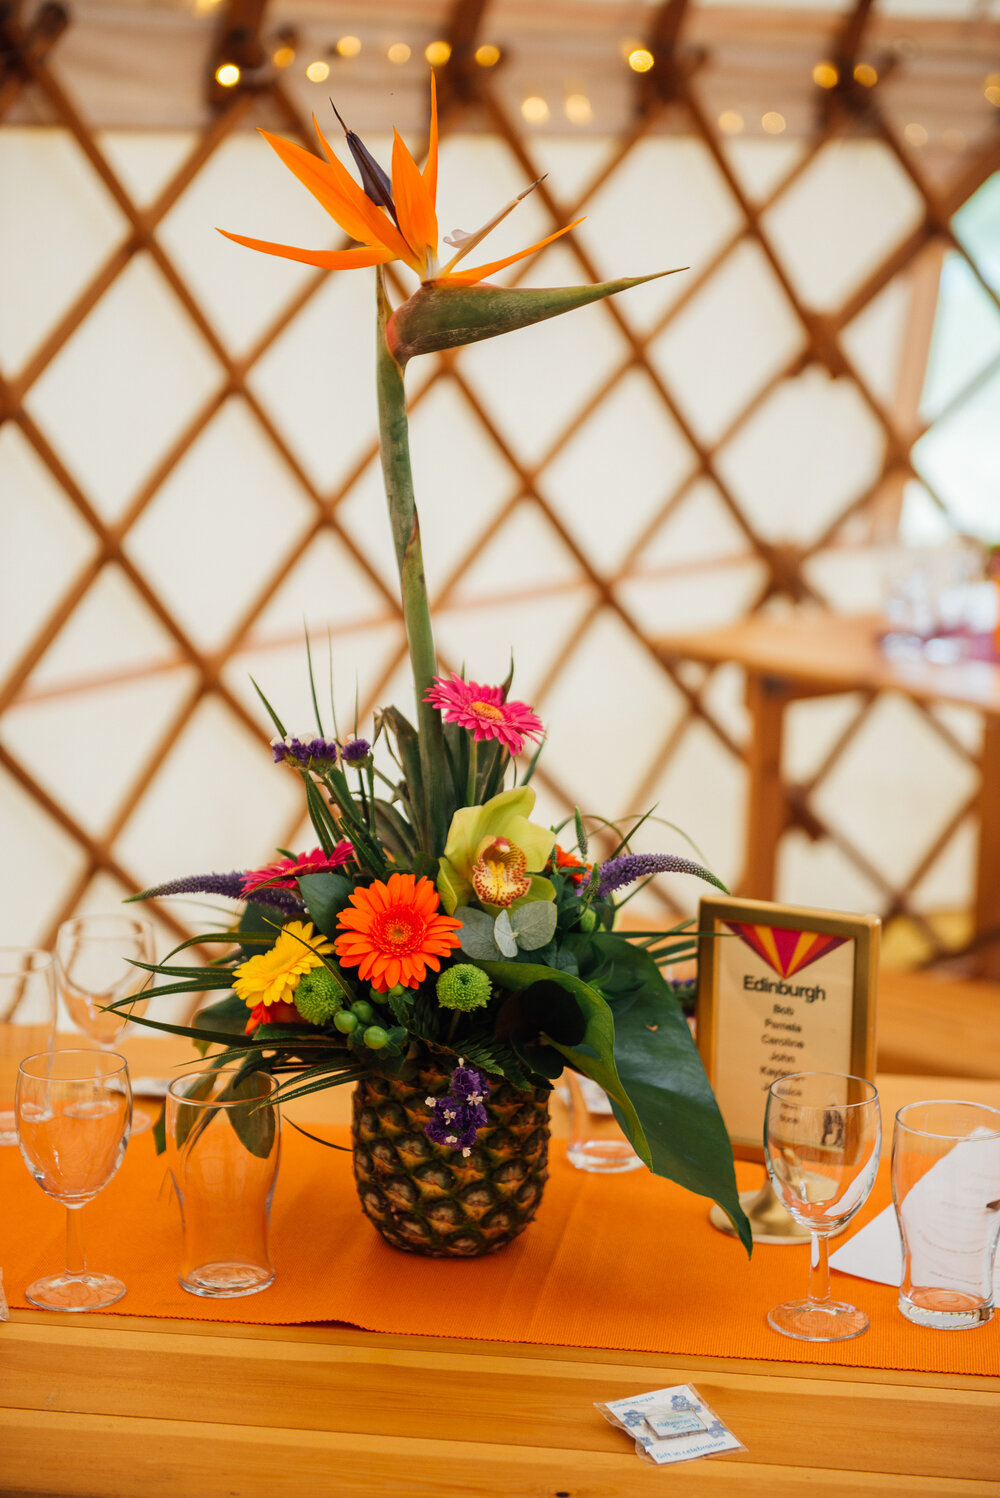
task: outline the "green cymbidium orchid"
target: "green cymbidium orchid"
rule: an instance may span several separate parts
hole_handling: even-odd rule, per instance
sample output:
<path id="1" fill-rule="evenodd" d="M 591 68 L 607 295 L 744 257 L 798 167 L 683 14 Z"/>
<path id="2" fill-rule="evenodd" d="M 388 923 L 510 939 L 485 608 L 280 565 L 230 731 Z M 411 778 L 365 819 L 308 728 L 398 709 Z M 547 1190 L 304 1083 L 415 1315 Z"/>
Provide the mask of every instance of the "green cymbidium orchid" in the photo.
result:
<path id="1" fill-rule="evenodd" d="M 556 834 L 527 820 L 536 800 L 531 786 L 522 786 L 502 792 L 482 805 L 462 808 L 453 816 L 437 881 L 438 893 L 448 914 L 478 898 L 492 913 L 526 900 L 555 898 L 552 883 L 540 876 L 554 844 Z"/>

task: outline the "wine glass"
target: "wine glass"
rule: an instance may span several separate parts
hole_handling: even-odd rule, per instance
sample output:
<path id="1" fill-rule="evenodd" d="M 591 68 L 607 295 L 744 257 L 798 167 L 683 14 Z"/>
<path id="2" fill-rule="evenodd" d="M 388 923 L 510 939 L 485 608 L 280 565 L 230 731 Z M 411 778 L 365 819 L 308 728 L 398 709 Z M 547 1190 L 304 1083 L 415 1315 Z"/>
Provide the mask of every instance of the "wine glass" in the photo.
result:
<path id="1" fill-rule="evenodd" d="M 56 945 L 56 972 L 61 993 L 71 1018 L 80 1029 L 106 1051 L 111 1051 L 121 1036 L 132 1013 L 143 1014 L 147 1003 L 141 992 L 150 976 L 132 963 L 153 961 L 153 935 L 150 921 L 141 915 L 119 913 L 76 916 L 62 923 L 58 931 Z M 131 1133 L 139 1133 L 150 1127 L 151 1121 L 146 1113 L 136 1111 Z M 125 1009 L 110 1010 L 108 1006 L 127 998 L 135 993 L 135 1001 Z"/>
<path id="2" fill-rule="evenodd" d="M 765 1152 L 768 1171 L 775 1190 L 794 1220 L 810 1230 L 811 1246 L 808 1298 L 782 1303 L 768 1312 L 768 1324 L 786 1336 L 809 1341 L 837 1341 L 859 1336 L 870 1323 L 862 1309 L 830 1299 L 828 1237 L 843 1228 L 867 1199 L 875 1179 L 881 1145 L 881 1123 L 877 1089 L 864 1078 L 821 1072 L 805 1072 L 777 1079 L 769 1088 L 765 1120 Z"/>
<path id="3" fill-rule="evenodd" d="M 40 1308 L 67 1311 L 88 1311 L 113 1304 L 125 1294 L 125 1285 L 114 1276 L 86 1270 L 81 1208 L 109 1183 L 120 1165 L 129 1136 L 132 1106 L 126 1059 L 113 1053 L 90 1050 L 45 1051 L 20 1063 L 15 1103 L 20 1149 L 30 1173 L 46 1193 L 67 1207 L 65 1272 L 36 1280 L 26 1288 L 27 1300 Z"/>
<path id="4" fill-rule="evenodd" d="M 51 1047 L 55 1036 L 57 1000 L 53 958 L 46 952 L 28 948 L 0 948 L 0 1146 L 17 1146 L 17 1134 L 13 1100 L 19 1063 L 26 1056 Z"/>

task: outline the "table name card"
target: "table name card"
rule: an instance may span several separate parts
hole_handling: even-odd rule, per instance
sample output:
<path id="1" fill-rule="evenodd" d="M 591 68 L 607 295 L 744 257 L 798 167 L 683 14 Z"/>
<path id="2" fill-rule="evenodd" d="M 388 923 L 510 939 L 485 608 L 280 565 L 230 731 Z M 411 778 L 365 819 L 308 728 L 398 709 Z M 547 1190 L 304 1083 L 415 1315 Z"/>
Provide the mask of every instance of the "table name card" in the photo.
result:
<path id="1" fill-rule="evenodd" d="M 874 1061 L 874 988 L 879 920 L 782 906 L 768 902 L 713 899 L 702 900 L 699 913 L 700 947 L 698 1011 L 698 1045 L 736 1152 L 744 1158 L 762 1158 L 762 1129 L 768 1088 L 775 1079 L 797 1072 L 818 1070 L 870 1075 Z"/>

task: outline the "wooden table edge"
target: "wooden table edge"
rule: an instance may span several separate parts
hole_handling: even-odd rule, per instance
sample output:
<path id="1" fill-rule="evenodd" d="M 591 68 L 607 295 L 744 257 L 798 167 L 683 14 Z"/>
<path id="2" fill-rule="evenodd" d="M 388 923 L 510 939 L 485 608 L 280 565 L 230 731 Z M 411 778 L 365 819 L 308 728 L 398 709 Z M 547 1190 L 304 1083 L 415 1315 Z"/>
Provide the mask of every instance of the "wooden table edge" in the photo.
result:
<path id="1" fill-rule="evenodd" d="M 504 1358 L 550 1364 L 583 1363 L 604 1367 L 685 1370 L 693 1377 L 706 1373 L 885 1384 L 906 1387 L 949 1388 L 1000 1394 L 1000 1376 L 814 1363 L 803 1361 L 755 1359 L 505 1341 L 462 1339 L 418 1334 L 374 1331 L 336 1322 L 260 1324 L 117 1315 L 55 1314 L 50 1312 L 11 1309 L 9 1324 L 45 1328 L 59 1325 L 62 1329 L 188 1337 L 215 1337 L 262 1342 L 302 1343 L 419 1354 L 445 1353 L 456 1359 Z"/>

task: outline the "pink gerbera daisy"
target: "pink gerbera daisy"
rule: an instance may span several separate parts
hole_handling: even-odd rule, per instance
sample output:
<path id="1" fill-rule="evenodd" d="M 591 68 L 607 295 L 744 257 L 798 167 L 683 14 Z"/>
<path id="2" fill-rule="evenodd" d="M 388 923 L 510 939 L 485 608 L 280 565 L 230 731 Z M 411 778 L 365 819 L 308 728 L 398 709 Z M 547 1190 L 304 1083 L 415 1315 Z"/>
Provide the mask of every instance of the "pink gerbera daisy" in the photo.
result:
<path id="1" fill-rule="evenodd" d="M 338 843 L 329 855 L 318 847 L 295 858 L 283 858 L 259 869 L 247 872 L 243 877 L 241 893 L 245 898 L 264 885 L 272 888 L 295 889 L 297 877 L 334 870 L 342 866 L 353 857 L 353 847 L 350 841 L 345 839 Z"/>
<path id="2" fill-rule="evenodd" d="M 526 703 L 505 700 L 502 688 L 464 680 L 454 672 L 450 678 L 436 677 L 424 700 L 441 710 L 447 722 L 456 724 L 472 732 L 475 740 L 498 740 L 511 755 L 522 753 L 525 738 L 540 739 L 544 732 L 543 723 Z"/>

